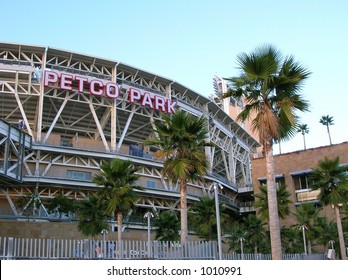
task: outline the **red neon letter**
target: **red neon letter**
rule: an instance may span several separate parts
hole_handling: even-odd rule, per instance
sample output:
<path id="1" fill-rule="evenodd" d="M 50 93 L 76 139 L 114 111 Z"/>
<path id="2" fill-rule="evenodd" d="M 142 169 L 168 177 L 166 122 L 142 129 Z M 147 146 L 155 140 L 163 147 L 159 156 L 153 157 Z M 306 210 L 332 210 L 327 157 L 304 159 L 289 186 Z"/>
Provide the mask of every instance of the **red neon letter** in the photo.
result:
<path id="1" fill-rule="evenodd" d="M 105 89 L 105 93 L 107 97 L 116 99 L 119 95 L 119 88 L 117 84 L 110 82 L 108 84 L 107 82 Z"/>
<path id="2" fill-rule="evenodd" d="M 72 80 L 73 76 L 71 75 L 62 73 L 61 75 L 60 84 L 60 88 L 63 90 L 67 90 L 71 91 L 72 89 Z"/>
<path id="3" fill-rule="evenodd" d="M 48 71 L 44 71 L 44 86 L 49 86 L 50 83 L 54 83 L 53 84 L 57 82 L 58 80 L 58 74 L 55 72 Z"/>
<path id="4" fill-rule="evenodd" d="M 84 82 L 87 82 L 88 80 L 88 78 L 86 77 L 79 76 L 75 76 L 75 79 L 78 83 L 78 91 L 79 93 L 83 93 L 84 89 Z"/>
<path id="5" fill-rule="evenodd" d="M 133 88 L 129 88 L 128 91 L 128 98 L 129 102 L 134 103 L 136 99 L 137 100 L 140 100 L 141 96 L 141 92 L 138 90 Z"/>
<path id="6" fill-rule="evenodd" d="M 141 106 L 147 106 L 153 109 L 153 105 L 152 100 L 150 94 L 151 93 L 145 92 L 144 91 L 143 98 L 141 104 Z"/>
<path id="7" fill-rule="evenodd" d="M 103 85 L 102 81 L 98 80 L 92 80 L 90 83 L 90 93 L 94 95 L 99 96 L 103 94 Z M 96 90 L 96 85 L 100 87 L 97 89 Z"/>
<path id="8" fill-rule="evenodd" d="M 174 106 L 178 103 L 175 101 L 173 101 L 169 99 L 167 99 L 167 112 L 170 114 L 175 112 Z"/>
<path id="9" fill-rule="evenodd" d="M 163 112 L 166 112 L 165 102 L 165 98 L 159 95 L 155 95 L 154 98 L 154 106 L 156 110 L 159 110 Z"/>

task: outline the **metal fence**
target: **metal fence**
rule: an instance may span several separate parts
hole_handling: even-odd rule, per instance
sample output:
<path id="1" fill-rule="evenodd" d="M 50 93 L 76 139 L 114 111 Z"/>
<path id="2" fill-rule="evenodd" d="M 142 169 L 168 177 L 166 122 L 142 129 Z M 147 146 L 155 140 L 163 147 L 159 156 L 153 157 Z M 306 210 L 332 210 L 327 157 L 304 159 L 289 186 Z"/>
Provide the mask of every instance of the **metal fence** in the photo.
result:
<path id="1" fill-rule="evenodd" d="M 166 242 L 152 241 L 148 247 L 148 241 L 122 241 L 120 247 L 117 241 L 91 240 L 85 239 L 81 240 L 63 239 L 44 239 L 24 238 L 0 237 L 0 259 L 151 259 L 174 260 L 197 259 L 218 259 L 217 248 L 217 243 L 214 241 L 209 242 L 201 241 L 188 241 L 183 245 L 179 242 Z"/>
<path id="2" fill-rule="evenodd" d="M 177 242 L 169 242 L 151 241 L 149 246 L 147 241 L 129 241 L 125 240 L 121 242 L 120 247 L 117 241 L 95 240 L 83 239 L 79 240 L 73 239 L 47 239 L 25 238 L 0 237 L 0 259 L 45 259 L 50 260 L 73 259 L 104 259 L 108 260 L 115 259 L 137 259 L 180 260 L 211 260 L 218 259 L 217 241 L 188 241 L 184 244 Z M 271 254 L 242 254 L 232 253 L 223 255 L 223 260 L 272 260 Z M 324 252 L 320 254 L 283 254 L 283 260 L 324 260 L 328 258 Z"/>
<path id="3" fill-rule="evenodd" d="M 272 258 L 271 254 L 252 254 L 250 253 L 246 254 L 242 254 L 232 253 L 230 254 L 226 254 L 222 257 L 226 260 L 272 260 Z M 282 257 L 283 260 L 326 260 L 328 259 L 326 253 L 310 254 L 306 254 L 300 253 L 302 254 L 283 254 Z"/>

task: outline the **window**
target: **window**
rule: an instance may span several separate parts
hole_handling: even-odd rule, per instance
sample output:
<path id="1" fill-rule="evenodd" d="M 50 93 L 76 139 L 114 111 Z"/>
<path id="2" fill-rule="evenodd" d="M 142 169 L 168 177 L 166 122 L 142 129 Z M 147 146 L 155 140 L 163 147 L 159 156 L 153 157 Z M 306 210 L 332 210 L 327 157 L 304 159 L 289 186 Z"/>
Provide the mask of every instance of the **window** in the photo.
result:
<path id="1" fill-rule="evenodd" d="M 147 180 L 146 183 L 146 188 L 152 189 L 156 189 L 156 182 L 154 181 Z"/>
<path id="2" fill-rule="evenodd" d="M 296 190 L 310 189 L 313 184 L 313 183 L 309 178 L 310 174 L 306 173 L 301 174 L 291 176 L 293 177 L 293 178 L 295 189 Z"/>
<path id="3" fill-rule="evenodd" d="M 133 156 L 139 157 L 143 157 L 143 147 L 138 145 L 130 145 L 129 148 L 129 154 Z"/>
<path id="4" fill-rule="evenodd" d="M 285 184 L 285 179 L 283 175 L 276 175 L 275 181 L 276 185 L 276 187 L 281 186 L 281 185 L 284 186 Z M 266 186 L 267 182 L 266 178 L 261 178 L 257 179 L 259 180 L 261 186 Z"/>
<path id="5" fill-rule="evenodd" d="M 73 144 L 72 137 L 66 136 L 61 136 L 60 145 L 66 147 L 73 147 Z"/>
<path id="6" fill-rule="evenodd" d="M 310 201 L 314 202 L 318 200 L 318 197 L 320 193 L 320 190 L 311 190 L 311 186 L 313 185 L 313 181 L 310 178 L 311 171 L 310 170 L 307 170 L 303 171 L 295 172 L 291 173 L 295 190 L 296 198 L 297 203 L 301 203 Z"/>
<path id="7" fill-rule="evenodd" d="M 91 172 L 84 172 L 80 171 L 68 170 L 67 173 L 67 177 L 71 179 L 77 180 L 81 180 L 90 181 L 92 176 Z"/>
<path id="8" fill-rule="evenodd" d="M 298 190 L 294 193 L 296 193 L 296 199 L 298 203 L 312 201 L 317 201 L 320 194 L 320 190 Z"/>

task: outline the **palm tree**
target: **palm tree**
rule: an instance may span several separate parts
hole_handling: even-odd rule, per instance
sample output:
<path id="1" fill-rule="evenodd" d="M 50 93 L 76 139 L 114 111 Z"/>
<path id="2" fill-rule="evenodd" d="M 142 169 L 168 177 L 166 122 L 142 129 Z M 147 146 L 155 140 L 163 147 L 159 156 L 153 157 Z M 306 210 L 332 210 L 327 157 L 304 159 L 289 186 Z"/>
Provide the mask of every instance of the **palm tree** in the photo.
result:
<path id="1" fill-rule="evenodd" d="M 292 195 L 287 191 L 287 187 L 285 185 L 281 185 L 276 189 L 277 201 L 278 217 L 282 219 L 283 219 L 290 214 L 289 205 L 289 204 L 293 202 L 288 198 Z M 260 214 L 261 219 L 265 221 L 269 221 L 269 210 L 268 196 L 267 192 L 268 192 L 267 186 L 261 186 L 259 187 L 260 193 L 258 194 L 254 194 L 254 198 L 255 197 L 259 199 L 255 202 L 255 208 L 257 208 Z"/>
<path id="2" fill-rule="evenodd" d="M 241 248 L 240 239 L 243 238 L 243 240 L 246 240 L 247 231 L 246 226 L 242 223 L 238 224 L 235 224 L 232 228 L 229 237 L 228 236 L 229 251 L 238 252 L 242 253 L 241 252 Z M 248 247 L 244 248 L 246 249 L 245 253 L 249 253 L 250 252 Z"/>
<path id="3" fill-rule="evenodd" d="M 61 219 L 63 215 L 64 216 L 68 217 L 72 214 L 75 213 L 75 200 L 67 197 L 63 195 L 59 195 L 50 200 L 48 206 L 47 206 L 49 214 L 58 214 L 58 218 Z"/>
<path id="4" fill-rule="evenodd" d="M 84 234 L 84 235 L 94 237 L 101 233 L 103 229 L 107 229 L 108 227 L 107 218 L 109 217 L 106 213 L 105 209 L 105 205 L 102 205 L 99 200 L 97 196 L 90 196 L 78 202 L 77 206 L 77 210 L 76 208 L 78 219 L 78 230 Z"/>
<path id="5" fill-rule="evenodd" d="M 294 136 L 298 120 L 296 111 L 304 111 L 308 110 L 308 103 L 303 99 L 299 93 L 304 80 L 309 77 L 310 72 L 295 61 L 293 56 L 283 57 L 280 52 L 272 46 L 265 46 L 257 49 L 251 54 L 242 53 L 237 58 L 241 74 L 240 76 L 228 79 L 232 82 L 232 86 L 223 96 L 223 98 L 232 97 L 244 99 L 246 103 L 245 107 L 238 116 L 237 119 L 241 121 L 252 119 L 252 130 L 258 133 L 260 142 L 263 146 L 265 153 L 267 172 L 267 180 L 269 211 L 269 217 L 270 235 L 273 259 L 282 259 L 280 229 L 277 206 L 273 152 L 273 143 Z"/>
<path id="6" fill-rule="evenodd" d="M 330 247 L 330 241 L 334 241 L 334 245 L 338 244 L 338 240 L 337 225 L 335 221 L 332 221 L 328 223 L 326 217 L 322 217 L 320 218 L 319 218 L 317 223 L 316 226 L 319 230 L 319 235 L 317 239 L 319 245 L 323 245 L 326 251 Z"/>
<path id="7" fill-rule="evenodd" d="M 315 190 L 320 189 L 319 200 L 324 205 L 331 205 L 335 212 L 336 218 L 337 228 L 342 259 L 346 259 L 345 246 L 339 207 L 343 206 L 343 203 L 346 203 L 348 199 L 348 182 L 347 167 L 340 166 L 339 157 L 332 159 L 325 157 L 324 159 L 319 161 L 316 167 L 312 169 L 312 172 L 310 178 L 313 182 L 313 186 L 311 188 Z"/>
<path id="8" fill-rule="evenodd" d="M 248 245 L 253 248 L 255 254 L 259 253 L 259 248 L 263 246 L 265 242 L 265 234 L 264 225 L 265 225 L 256 215 L 250 214 L 245 217 L 241 218 L 246 230 L 246 234 L 245 238 Z"/>
<path id="9" fill-rule="evenodd" d="M 301 132 L 301 133 L 303 137 L 304 146 L 304 150 L 306 150 L 306 147 L 305 134 L 308 134 L 309 133 L 309 129 L 307 125 L 308 124 L 302 124 L 298 126 L 298 128 L 297 132 Z"/>
<path id="10" fill-rule="evenodd" d="M 159 147 L 159 154 L 165 158 L 164 166 L 161 173 L 170 181 L 174 183 L 178 182 L 180 187 L 181 231 L 181 243 L 185 243 L 187 239 L 187 192 L 186 187 L 187 181 L 194 179 L 198 179 L 207 173 L 208 161 L 205 151 L 205 146 L 210 145 L 205 140 L 207 137 L 207 129 L 205 117 L 196 118 L 183 111 L 179 110 L 170 116 L 166 115 L 162 116 L 163 122 L 155 122 L 155 132 L 156 138 L 145 141 L 145 145 L 153 145 Z"/>
<path id="11" fill-rule="evenodd" d="M 329 136 L 330 145 L 332 145 L 331 137 L 330 132 L 329 126 L 334 124 L 334 121 L 332 116 L 326 115 L 327 116 L 322 116 L 319 122 L 327 127 L 328 136 Z"/>
<path id="12" fill-rule="evenodd" d="M 304 249 L 303 248 L 303 243 L 301 234 L 297 227 L 284 227 L 284 225 L 281 229 L 282 244 L 282 248 L 285 253 L 294 254 L 299 252 Z"/>
<path id="13" fill-rule="evenodd" d="M 189 219 L 194 230 L 199 237 L 205 240 L 209 241 L 213 240 L 217 240 L 217 223 L 216 210 L 215 199 L 212 197 L 207 196 L 201 197 L 198 201 L 193 204 L 191 208 L 192 213 L 189 213 Z M 223 213 L 225 209 L 224 205 L 219 203 L 220 218 L 221 224 L 223 229 L 226 220 L 227 222 L 228 215 Z"/>
<path id="14" fill-rule="evenodd" d="M 296 210 L 295 216 L 296 216 L 298 222 L 298 226 L 304 226 L 308 229 L 305 232 L 306 242 L 307 240 L 306 245 L 308 249 L 308 253 L 311 254 L 312 250 L 311 251 L 313 241 L 318 237 L 319 237 L 319 230 L 317 226 L 321 209 L 316 207 L 313 203 L 307 203 L 305 204 L 301 204 Z"/>
<path id="15" fill-rule="evenodd" d="M 100 201 L 106 205 L 106 210 L 109 215 L 115 214 L 117 218 L 118 244 L 121 245 L 122 221 L 122 215 L 126 213 L 133 208 L 138 197 L 135 192 L 135 189 L 143 189 L 139 186 L 134 185 L 140 176 L 135 173 L 139 170 L 129 161 L 125 161 L 118 159 L 115 159 L 103 162 L 100 167 L 101 173 L 92 178 L 94 183 L 101 187 L 99 194 Z"/>
<path id="16" fill-rule="evenodd" d="M 156 233 L 155 239 L 157 240 L 164 241 L 178 241 L 180 240 L 180 236 L 179 232 L 180 228 L 180 222 L 175 212 L 171 211 L 164 211 L 162 212 L 161 212 L 157 219 L 154 220 L 154 224 Z"/>

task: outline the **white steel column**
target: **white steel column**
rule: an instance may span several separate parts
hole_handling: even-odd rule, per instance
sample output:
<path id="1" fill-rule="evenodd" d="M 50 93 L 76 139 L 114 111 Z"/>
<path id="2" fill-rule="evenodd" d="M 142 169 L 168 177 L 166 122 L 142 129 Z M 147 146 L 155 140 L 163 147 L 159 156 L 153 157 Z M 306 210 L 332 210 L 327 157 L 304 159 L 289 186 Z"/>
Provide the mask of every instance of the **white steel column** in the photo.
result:
<path id="1" fill-rule="evenodd" d="M 236 184 L 236 159 L 235 157 L 236 153 L 235 149 L 235 145 L 237 145 L 233 139 L 233 137 L 230 141 L 229 156 L 229 172 L 232 179 L 232 183 Z"/>
<path id="2" fill-rule="evenodd" d="M 115 152 L 117 149 L 117 106 L 116 99 L 114 99 L 112 103 L 111 112 L 111 132 L 110 130 L 111 136 L 111 144 L 110 142 L 111 147 L 111 151 Z M 112 81 L 115 83 L 117 83 L 117 78 L 116 80 L 117 74 L 117 69 L 118 63 L 116 63 L 116 64 L 112 70 L 113 70 L 112 77 Z"/>
<path id="3" fill-rule="evenodd" d="M 62 104 L 53 121 L 47 133 L 44 138 L 43 143 L 45 143 L 50 135 L 56 123 L 61 115 L 62 112 L 66 105 L 69 99 L 67 94 Z"/>
<path id="4" fill-rule="evenodd" d="M 18 83 L 19 85 L 18 76 L 18 72 L 16 72 L 16 77 L 15 88 L 14 92 L 15 98 L 17 102 L 18 107 L 21 113 L 21 115 L 23 119 L 25 126 L 28 131 L 28 134 L 34 138 L 32 131 L 30 127 L 30 125 L 27 119 L 25 112 L 18 94 Z M 35 139 L 34 140 L 35 142 Z"/>
<path id="5" fill-rule="evenodd" d="M 37 142 L 41 142 L 42 134 L 42 127 L 43 113 L 44 93 L 44 78 L 43 80 L 44 73 L 43 73 L 46 66 L 46 56 L 47 50 L 45 50 L 45 51 L 42 58 L 42 64 L 41 68 L 42 72 L 40 84 L 40 93 L 39 98 L 38 105 L 36 109 L 37 119 L 37 129 L 36 127 L 37 135 Z"/>
<path id="6" fill-rule="evenodd" d="M 107 142 L 103 131 L 99 121 L 93 105 L 91 101 L 90 100 L 89 105 L 90 109 L 92 113 L 93 117 L 99 132 L 106 151 L 109 152 L 110 152 L 110 149 Z M 86 98 L 85 98 L 85 99 L 89 100 Z"/>
<path id="7" fill-rule="evenodd" d="M 117 103 L 116 99 L 114 99 L 112 104 L 111 111 L 111 151 L 115 152 L 117 149 L 117 137 L 116 133 L 117 129 Z"/>
<path id="8" fill-rule="evenodd" d="M 119 151 L 123 142 L 125 136 L 127 132 L 132 119 L 134 115 L 135 110 L 134 106 L 133 106 L 131 114 L 129 116 L 124 128 L 118 144 L 116 150 Z"/>
<path id="9" fill-rule="evenodd" d="M 222 157 L 224 164 L 226 172 L 227 178 L 229 182 L 233 181 L 233 178 L 232 180 L 231 175 L 229 171 L 230 170 L 229 167 L 228 162 L 227 164 L 226 153 L 223 149 L 221 152 L 222 153 Z"/>

